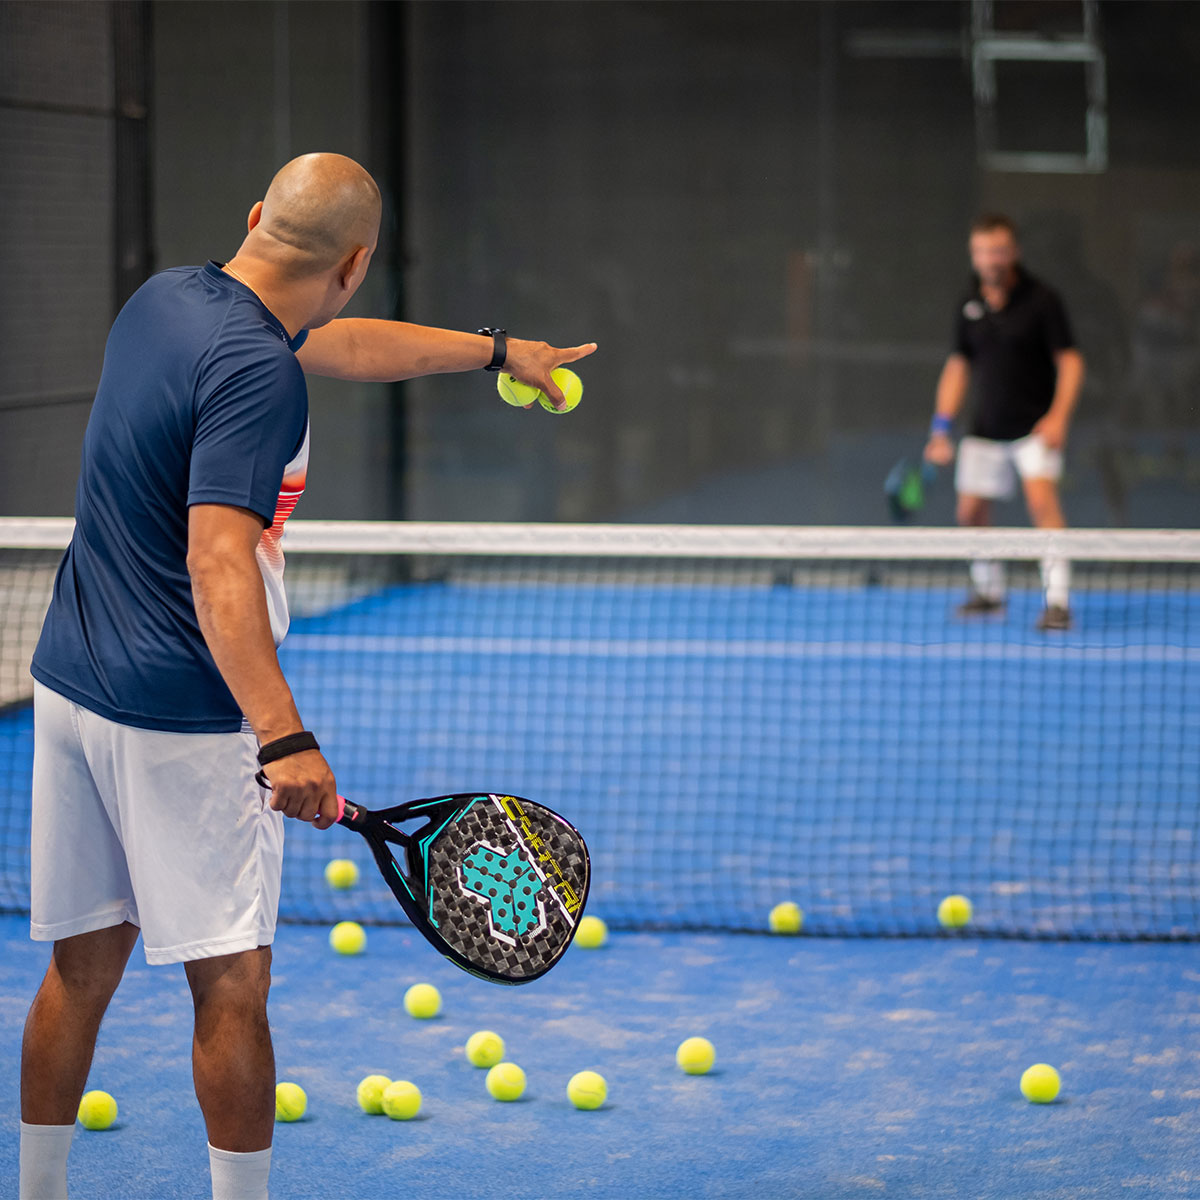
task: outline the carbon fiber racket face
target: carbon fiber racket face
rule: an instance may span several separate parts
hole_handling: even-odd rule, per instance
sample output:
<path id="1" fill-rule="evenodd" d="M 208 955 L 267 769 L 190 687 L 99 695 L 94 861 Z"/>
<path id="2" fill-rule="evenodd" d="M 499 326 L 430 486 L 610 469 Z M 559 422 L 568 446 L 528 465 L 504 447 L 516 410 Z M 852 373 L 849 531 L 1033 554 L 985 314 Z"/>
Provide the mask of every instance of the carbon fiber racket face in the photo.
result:
<path id="1" fill-rule="evenodd" d="M 528 800 L 502 795 L 464 797 L 453 818 L 412 839 L 408 852 L 412 879 L 423 879 L 429 923 L 451 951 L 492 978 L 515 983 L 535 979 L 553 966 L 569 945 L 585 905 L 590 882 L 590 866 L 586 847 L 577 831 L 560 816 Z"/>

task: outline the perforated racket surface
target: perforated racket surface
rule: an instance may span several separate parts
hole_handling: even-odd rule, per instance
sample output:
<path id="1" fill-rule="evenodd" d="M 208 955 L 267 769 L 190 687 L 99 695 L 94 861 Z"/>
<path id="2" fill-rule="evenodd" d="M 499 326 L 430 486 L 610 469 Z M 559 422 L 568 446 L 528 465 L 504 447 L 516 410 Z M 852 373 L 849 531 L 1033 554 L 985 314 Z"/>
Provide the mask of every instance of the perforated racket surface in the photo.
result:
<path id="1" fill-rule="evenodd" d="M 467 972 L 499 983 L 520 984 L 539 978 L 556 963 L 570 944 L 586 903 L 590 881 L 590 862 L 584 839 L 569 822 L 544 806 L 523 798 L 497 794 L 466 793 L 421 800 L 382 810 L 369 810 L 345 800 L 339 823 L 360 833 L 367 841 L 384 878 L 416 928 L 442 954 Z M 421 820 L 419 828 L 405 832 L 399 825 Z"/>

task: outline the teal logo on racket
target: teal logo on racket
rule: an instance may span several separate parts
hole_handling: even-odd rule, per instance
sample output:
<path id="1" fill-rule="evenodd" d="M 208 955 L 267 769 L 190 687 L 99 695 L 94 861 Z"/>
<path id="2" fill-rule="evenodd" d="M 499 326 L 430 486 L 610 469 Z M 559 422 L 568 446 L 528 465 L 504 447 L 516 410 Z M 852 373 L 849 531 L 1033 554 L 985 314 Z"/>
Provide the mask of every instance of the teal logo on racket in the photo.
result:
<path id="1" fill-rule="evenodd" d="M 488 906 L 488 921 L 493 935 L 501 940 L 515 943 L 516 939 L 544 928 L 544 916 L 541 902 L 538 895 L 545 884 L 518 848 L 506 853 L 481 842 L 464 859 L 461 866 L 461 877 L 464 890 Z"/>

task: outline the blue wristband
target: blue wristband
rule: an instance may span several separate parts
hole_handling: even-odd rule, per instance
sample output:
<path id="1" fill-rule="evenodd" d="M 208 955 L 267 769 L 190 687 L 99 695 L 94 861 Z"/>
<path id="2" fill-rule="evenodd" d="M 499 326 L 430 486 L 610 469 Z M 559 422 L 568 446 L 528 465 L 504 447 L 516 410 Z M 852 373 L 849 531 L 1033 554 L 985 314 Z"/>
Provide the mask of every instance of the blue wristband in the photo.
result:
<path id="1" fill-rule="evenodd" d="M 941 434 L 946 435 L 951 431 L 953 424 L 952 418 L 937 413 L 932 420 L 930 430 L 932 434 Z"/>

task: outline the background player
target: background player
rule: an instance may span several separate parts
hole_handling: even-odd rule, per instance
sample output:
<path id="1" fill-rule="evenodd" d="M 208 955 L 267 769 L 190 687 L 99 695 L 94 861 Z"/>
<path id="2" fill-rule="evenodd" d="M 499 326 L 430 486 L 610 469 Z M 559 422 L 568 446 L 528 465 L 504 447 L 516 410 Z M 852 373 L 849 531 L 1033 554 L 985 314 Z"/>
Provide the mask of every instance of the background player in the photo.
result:
<path id="1" fill-rule="evenodd" d="M 1084 360 L 1076 347 L 1065 309 L 1058 295 L 1022 267 L 1015 223 L 1003 215 L 982 215 L 970 228 L 969 251 L 974 275 L 971 289 L 959 306 L 953 350 L 946 361 L 937 387 L 936 410 L 924 456 L 942 466 L 955 457 L 949 433 L 970 391 L 972 402 L 968 434 L 960 440 L 956 472 L 957 520 L 963 526 L 989 526 L 992 501 L 1011 498 L 1019 477 L 1032 523 L 1039 528 L 1065 528 L 1058 489 L 1068 428 L 1084 378 Z M 1070 564 L 1063 559 L 1046 559 L 1041 563 L 1045 602 L 1038 629 L 1065 630 L 1072 624 L 1069 608 Z M 964 617 L 999 612 L 1004 605 L 1005 587 L 1002 564 L 979 559 L 971 564 L 971 592 L 959 611 Z"/>

